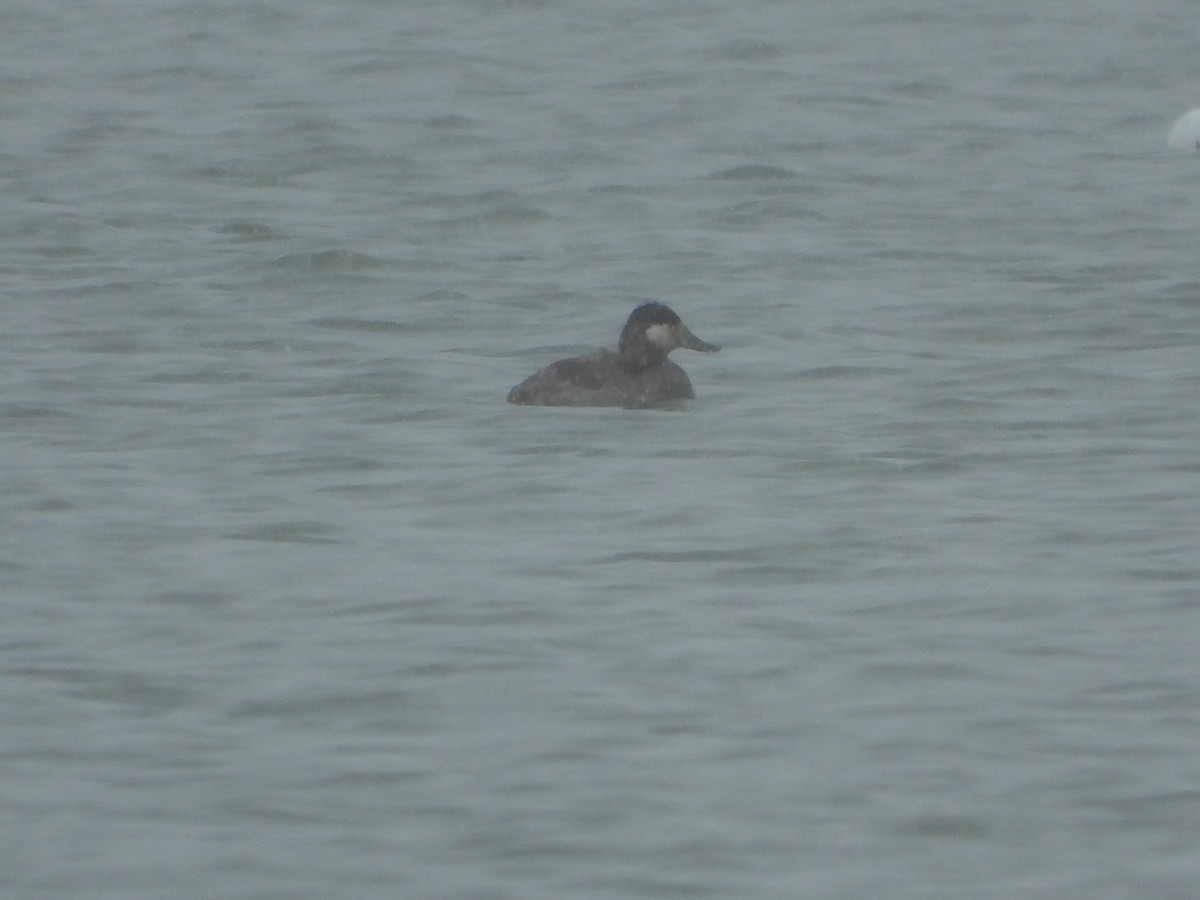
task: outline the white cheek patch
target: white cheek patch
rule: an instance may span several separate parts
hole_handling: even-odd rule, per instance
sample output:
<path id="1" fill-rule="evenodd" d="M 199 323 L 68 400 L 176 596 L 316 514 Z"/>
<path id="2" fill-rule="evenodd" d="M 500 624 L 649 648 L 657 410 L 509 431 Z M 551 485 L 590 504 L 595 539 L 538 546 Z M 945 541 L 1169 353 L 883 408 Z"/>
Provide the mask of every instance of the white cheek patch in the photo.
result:
<path id="1" fill-rule="evenodd" d="M 669 325 L 660 323 L 652 325 L 646 329 L 645 335 L 648 341 L 657 346 L 664 349 L 673 348 L 676 344 L 675 337 L 672 329 Z"/>

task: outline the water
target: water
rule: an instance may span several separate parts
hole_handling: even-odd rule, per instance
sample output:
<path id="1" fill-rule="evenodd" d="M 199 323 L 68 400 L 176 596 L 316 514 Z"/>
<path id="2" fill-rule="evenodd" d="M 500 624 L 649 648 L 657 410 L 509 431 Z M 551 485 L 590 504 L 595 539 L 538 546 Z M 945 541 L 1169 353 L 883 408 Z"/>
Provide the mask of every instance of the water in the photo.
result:
<path id="1" fill-rule="evenodd" d="M 0 13 L 4 296 L 0 572 L 4 602 L 0 886 L 9 898 L 329 898 L 1191 897 L 1200 871 L 1200 701 L 1199 416 L 1200 279 L 1196 158 L 1166 149 L 1169 124 L 1198 103 L 1191 5 L 894 3 L 360 3 L 10 4 Z M 614 340 L 629 308 L 645 295 L 670 303 L 721 355 L 677 353 L 699 396 L 681 413 L 513 408 L 507 389 L 547 361 Z"/>

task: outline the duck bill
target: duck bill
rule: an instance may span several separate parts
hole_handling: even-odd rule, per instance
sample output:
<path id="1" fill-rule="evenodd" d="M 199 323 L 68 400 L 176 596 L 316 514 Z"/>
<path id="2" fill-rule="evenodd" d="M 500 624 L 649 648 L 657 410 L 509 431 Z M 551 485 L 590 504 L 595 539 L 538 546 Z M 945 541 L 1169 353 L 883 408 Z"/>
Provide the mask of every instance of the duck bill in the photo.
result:
<path id="1" fill-rule="evenodd" d="M 681 324 L 678 330 L 679 347 L 704 352 L 716 352 L 720 350 L 719 346 L 699 339 Z"/>

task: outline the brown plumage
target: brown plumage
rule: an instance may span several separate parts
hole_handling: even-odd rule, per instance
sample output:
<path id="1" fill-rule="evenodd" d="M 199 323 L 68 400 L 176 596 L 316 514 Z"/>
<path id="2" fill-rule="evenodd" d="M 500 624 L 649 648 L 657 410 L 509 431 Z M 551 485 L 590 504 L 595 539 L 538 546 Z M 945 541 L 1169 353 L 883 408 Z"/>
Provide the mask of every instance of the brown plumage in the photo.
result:
<path id="1" fill-rule="evenodd" d="M 715 352 L 721 348 L 698 339 L 684 326 L 678 315 L 661 303 L 651 302 L 638 307 L 630 315 L 621 333 L 617 353 L 605 350 L 590 355 L 560 360 L 543 368 L 512 389 L 507 398 L 510 403 L 525 405 L 645 408 L 693 398 L 694 392 L 688 376 L 679 366 L 667 358 L 669 353 L 680 347 L 706 352 Z"/>

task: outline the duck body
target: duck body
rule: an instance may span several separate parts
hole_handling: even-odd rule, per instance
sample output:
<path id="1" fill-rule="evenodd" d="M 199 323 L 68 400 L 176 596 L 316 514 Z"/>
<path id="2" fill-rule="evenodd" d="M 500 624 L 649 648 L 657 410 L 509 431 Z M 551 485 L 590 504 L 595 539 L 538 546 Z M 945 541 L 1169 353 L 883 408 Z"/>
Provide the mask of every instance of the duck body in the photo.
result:
<path id="1" fill-rule="evenodd" d="M 680 347 L 706 352 L 716 352 L 719 347 L 696 338 L 673 311 L 661 303 L 646 303 L 632 312 L 621 334 L 617 352 L 602 350 L 592 354 L 560 360 L 543 368 L 513 388 L 508 395 L 508 402 L 521 405 L 596 407 L 650 408 L 694 398 L 695 394 L 690 380 L 682 368 L 668 359 L 668 353 Z"/>
<path id="2" fill-rule="evenodd" d="M 508 396 L 508 402 L 521 405 L 646 408 L 661 404 L 694 398 L 694 391 L 689 378 L 682 368 L 669 360 L 641 372 L 631 372 L 622 365 L 620 355 L 606 349 L 593 354 L 560 360 L 543 368 L 512 389 Z"/>

